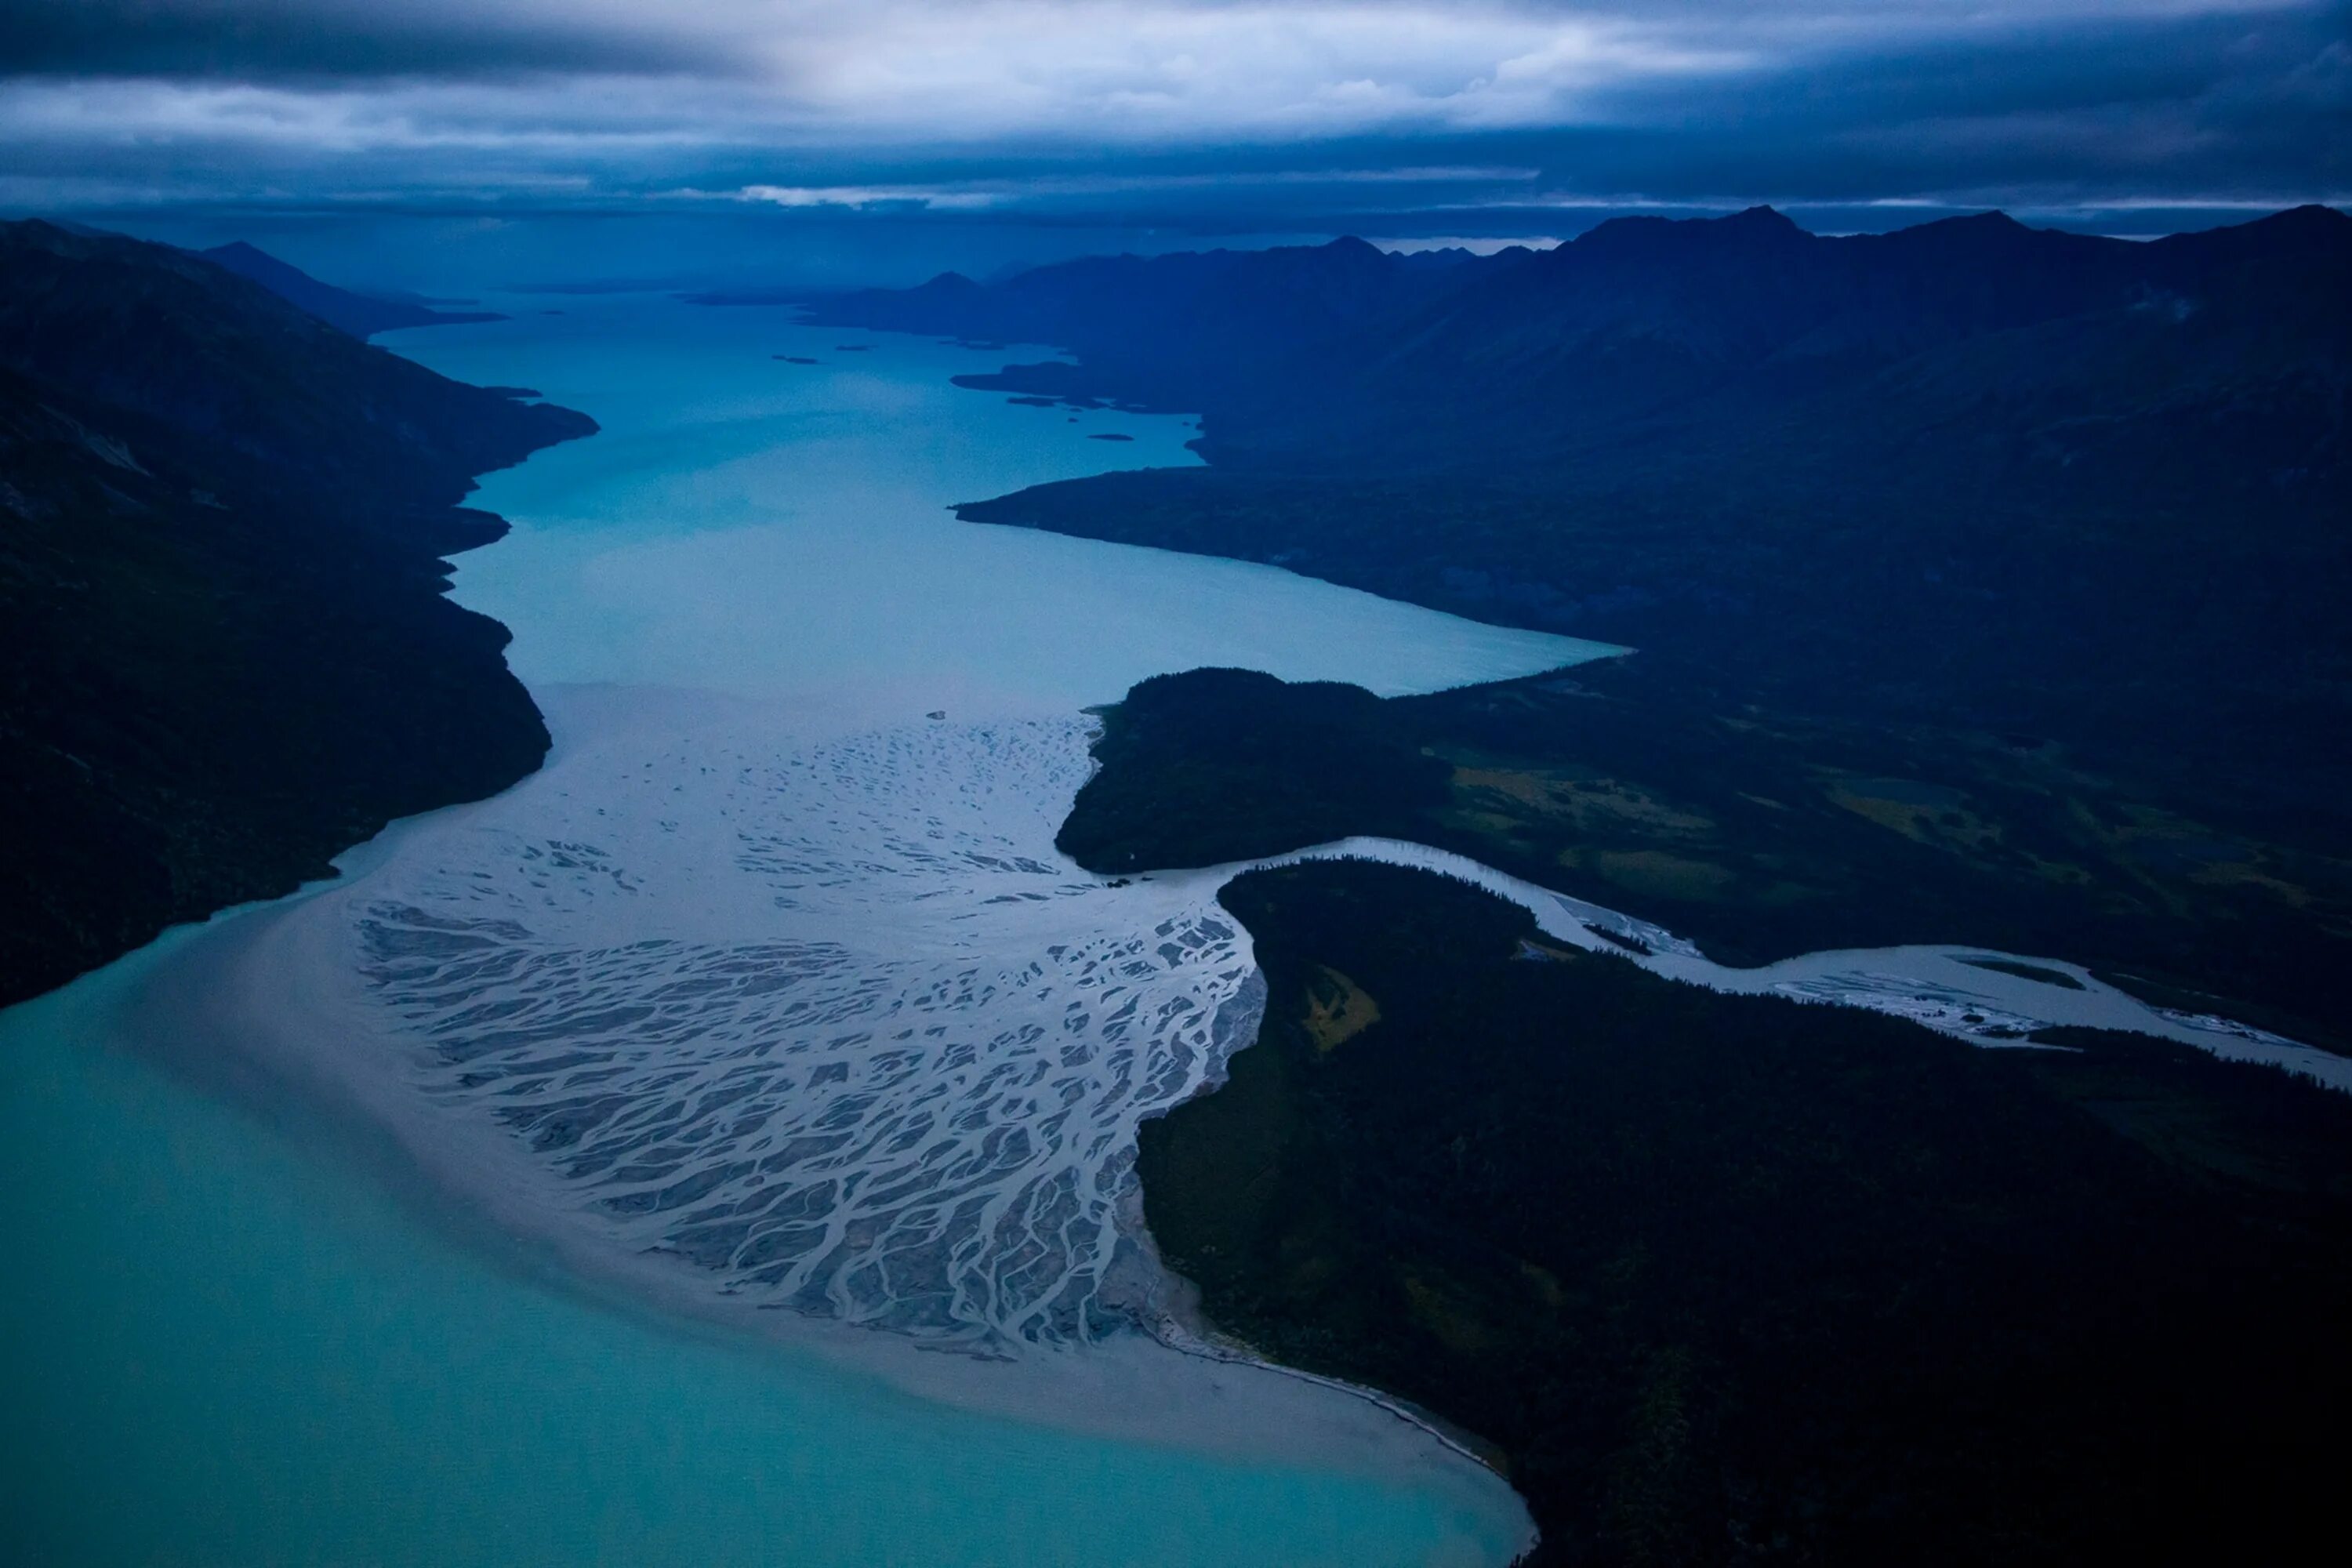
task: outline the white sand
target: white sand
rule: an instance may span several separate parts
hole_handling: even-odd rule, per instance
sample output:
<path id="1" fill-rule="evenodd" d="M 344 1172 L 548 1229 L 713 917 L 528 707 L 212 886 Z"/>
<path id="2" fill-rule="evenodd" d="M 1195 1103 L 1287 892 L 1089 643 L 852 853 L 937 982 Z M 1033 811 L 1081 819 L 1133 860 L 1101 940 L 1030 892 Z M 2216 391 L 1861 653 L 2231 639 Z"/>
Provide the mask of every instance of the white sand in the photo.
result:
<path id="1" fill-rule="evenodd" d="M 635 1310 L 825 1357 L 930 1400 L 1116 1439 L 1397 1477 L 1508 1506 L 1469 1451 L 1390 1401 L 1233 1356 L 1197 1334 L 1140 1234 L 1131 1165 L 1136 1121 L 1200 1089 L 1256 1023 L 1247 936 L 1212 906 L 1222 871 L 1116 884 L 1076 870 L 1049 844 L 1085 768 L 1086 721 L 915 725 L 863 734 L 731 699 L 608 688 L 553 694 L 560 748 L 547 769 L 500 798 L 405 821 L 343 859 L 345 877 L 296 899 L 222 917 L 163 965 L 143 1003 L 184 1060 L 377 1163 L 425 1215 L 504 1262 Z M 534 1151 L 530 1122 L 587 1088 L 623 1099 L 611 1161 L 586 1171 L 569 1163 L 599 1139 Z M 824 1238 L 769 1281 L 738 1260 L 778 1230 L 812 1224 Z M 612 1204 L 692 1179 L 693 1198 L 615 1212 Z M 688 1250 L 732 1205 L 729 1252 Z M 849 1137 L 761 1171 L 759 1163 L 844 1128 Z M 422 933 L 448 946 L 385 957 L 388 942 Z M 657 1158 L 673 1163 L 657 1178 L 629 1172 Z"/>

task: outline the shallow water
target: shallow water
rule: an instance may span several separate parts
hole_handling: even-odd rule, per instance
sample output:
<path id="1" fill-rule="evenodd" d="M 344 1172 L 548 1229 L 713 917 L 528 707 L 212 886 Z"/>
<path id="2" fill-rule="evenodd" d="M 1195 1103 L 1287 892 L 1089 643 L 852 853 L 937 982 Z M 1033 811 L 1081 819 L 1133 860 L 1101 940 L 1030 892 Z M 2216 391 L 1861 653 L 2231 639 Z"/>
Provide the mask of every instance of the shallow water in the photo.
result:
<path id="1" fill-rule="evenodd" d="M 0 1022 L 0 1175 L 19 1198 L 0 1366 L 12 1531 L 47 1560 L 103 1562 L 1497 1563 L 1525 1540 L 1525 1512 L 1498 1480 L 1379 1408 L 1333 1390 L 1168 1352 L 1122 1325 L 1157 1307 L 1130 1215 L 1133 1122 L 1203 1083 L 1248 1016 L 1246 939 L 1215 915 L 1213 877 L 1107 883 L 1055 857 L 1051 835 L 1087 766 L 1082 708 L 1149 674 L 1213 661 L 1410 690 L 1549 668 L 1591 647 L 1457 621 L 1266 569 L 953 522 L 946 503 L 1114 465 L 1183 461 L 1180 421 L 1021 408 L 945 383 L 996 360 L 914 341 L 796 329 L 781 314 L 619 299 L 411 338 L 401 348 L 467 380 L 533 386 L 598 416 L 606 432 L 492 479 L 480 499 L 517 530 L 461 563 L 457 595 L 515 628 L 514 664 L 548 707 L 558 746 L 548 768 L 499 799 L 395 825 L 329 888 L 185 932 Z M 918 1338 L 1012 1359 L 916 1352 Z"/>
<path id="2" fill-rule="evenodd" d="M 1049 845 L 1086 764 L 1082 709 L 1156 671 L 1225 662 L 1402 691 L 1549 668 L 1591 648 L 1457 621 L 1255 567 L 952 522 L 945 503 L 1118 465 L 1183 461 L 1181 421 L 1022 408 L 945 383 L 997 357 L 792 325 L 778 312 L 574 299 L 562 314 L 411 336 L 402 348 L 468 380 L 532 385 L 600 417 L 606 432 L 491 479 L 481 500 L 518 526 L 460 565 L 460 598 L 506 620 L 558 740 L 548 769 L 501 798 L 396 825 L 326 889 L 183 932 L 0 1021 L 0 1180 L 13 1199 L 0 1307 L 0 1545 L 41 1563 L 1496 1563 L 1525 1540 L 1526 1515 L 1496 1479 L 1369 1403 L 1265 1371 L 1182 1357 L 1120 1327 L 1160 1307 L 1128 1207 L 1133 1121 L 1203 1083 L 1249 1020 L 1249 949 L 1212 904 L 1223 870 L 1115 883 L 1076 872 Z M 1663 931 L 1413 845 L 1334 846 L 1466 874 L 1526 904 L 1562 941 L 1635 940 L 1649 968 L 1699 983 L 1873 1005 L 1976 1038 L 2035 1020 L 2139 1027 L 2342 1080 L 2342 1063 L 2271 1038 L 2155 1013 L 2088 979 L 2079 993 L 1965 964 L 1973 948 L 1818 954 L 1760 971 L 1721 971 Z M 921 1342 L 1008 1357 L 915 1352 Z"/>
<path id="3" fill-rule="evenodd" d="M 796 327 L 777 309 L 698 309 L 646 300 L 574 308 L 565 317 L 398 334 L 399 347 L 455 376 L 493 384 L 522 375 L 554 400 L 593 412 L 605 431 L 488 478 L 479 502 L 515 522 L 510 538 L 459 559 L 457 596 L 517 630 L 510 661 L 528 683 L 622 681 L 788 698 L 804 722 L 891 723 L 944 709 L 953 721 L 1003 715 L 1067 717 L 1150 675 L 1220 663 L 1354 681 L 1386 694 L 1495 679 L 1591 656 L 1601 645 L 1474 623 L 1259 565 L 954 521 L 949 504 L 1108 468 L 1191 465 L 1189 421 L 1031 407 L 950 385 L 948 377 L 1046 351 L 977 353 L 908 337 Z M 814 367 L 780 363 L 772 353 L 820 358 Z"/>
<path id="4" fill-rule="evenodd" d="M 911 339 L 861 337 L 855 355 L 772 310 L 708 310 L 636 300 L 560 321 L 510 323 L 435 351 L 472 380 L 530 384 L 604 417 L 608 433 L 496 479 L 484 499 L 516 521 L 514 538 L 465 563 L 457 592 L 516 629 L 516 661 L 549 710 L 559 750 L 546 769 L 498 801 L 400 826 L 367 874 L 277 919 L 243 966 L 317 975 L 315 1004 L 257 1023 L 299 1056 L 332 1038 L 331 1070 L 454 1188 L 487 1194 L 506 1219 L 613 1262 L 666 1259 L 679 1289 L 1004 1352 L 1020 1343 L 1090 1341 L 1130 1323 L 1150 1271 L 1129 1219 L 1135 1123 L 1200 1090 L 1246 1025 L 1247 941 L 1214 909 L 1213 879 L 1094 878 L 1054 852 L 1053 835 L 1090 766 L 1084 707 L 1155 672 L 1215 661 L 1408 690 L 1551 668 L 1596 647 L 1472 624 L 1259 567 L 954 522 L 946 501 L 1105 465 L 1092 436 L 1117 428 L 1118 461 L 1184 461 L 1178 420 L 1042 410 L 951 388 L 949 374 L 992 360 Z"/>
<path id="5" fill-rule="evenodd" d="M 156 964 L 212 933 L 181 933 L 72 988 L 0 1016 L 0 1177 L 10 1195 L 8 1284 L 0 1296 L 0 1559 L 26 1563 L 375 1564 L 875 1564 L 1493 1563 L 1510 1552 L 1517 1525 L 1495 1483 L 1373 1438 L 1328 1463 L 1291 1463 L 1074 1434 L 915 1399 L 803 1352 L 645 1319 L 589 1300 L 451 1239 L 341 1162 L 107 1045 L 120 1001 Z M 1271 1414 L 1320 1437 L 1316 1410 L 1277 1405 Z M 1238 1411 L 1268 1414 L 1248 1387 L 1227 1388 Z"/>

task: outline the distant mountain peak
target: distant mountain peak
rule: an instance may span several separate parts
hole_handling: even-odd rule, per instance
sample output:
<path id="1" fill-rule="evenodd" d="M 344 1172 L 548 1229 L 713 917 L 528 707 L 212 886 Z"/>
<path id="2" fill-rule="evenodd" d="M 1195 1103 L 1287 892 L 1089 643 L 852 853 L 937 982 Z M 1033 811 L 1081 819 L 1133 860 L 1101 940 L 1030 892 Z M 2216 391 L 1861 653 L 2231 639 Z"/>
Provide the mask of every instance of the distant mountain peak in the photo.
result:
<path id="1" fill-rule="evenodd" d="M 1759 205 L 1725 216 L 1676 218 L 1645 215 L 1612 218 L 1546 254 L 1563 262 L 1575 254 L 1680 256 L 1693 251 L 1783 246 L 1791 242 L 1811 243 L 1817 237 L 1769 205 Z"/>
<path id="2" fill-rule="evenodd" d="M 194 253 L 203 258 L 258 285 L 309 314 L 358 338 L 397 328 L 505 319 L 489 312 L 443 312 L 409 300 L 386 299 L 357 293 L 321 281 L 247 242 L 237 240 Z"/>
<path id="3" fill-rule="evenodd" d="M 1941 220 L 1946 226 L 1958 227 L 1962 226 L 1988 230 L 2025 230 L 2029 226 L 2021 223 L 2004 211 L 1998 209 L 1987 210 Z"/>
<path id="4" fill-rule="evenodd" d="M 2248 231 L 2273 235 L 2324 236 L 2339 239 L 2352 235 L 2352 215 L 2322 204 L 2304 204 L 2253 221 L 2242 226 Z"/>

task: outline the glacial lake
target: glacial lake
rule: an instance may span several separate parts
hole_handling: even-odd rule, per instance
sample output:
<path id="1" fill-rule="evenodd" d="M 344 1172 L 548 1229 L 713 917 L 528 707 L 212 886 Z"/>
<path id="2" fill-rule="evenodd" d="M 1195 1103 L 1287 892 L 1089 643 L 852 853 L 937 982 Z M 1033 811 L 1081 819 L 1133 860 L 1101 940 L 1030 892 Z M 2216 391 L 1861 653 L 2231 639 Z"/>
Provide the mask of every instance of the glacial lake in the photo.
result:
<path id="1" fill-rule="evenodd" d="M 1051 837 L 1087 769 L 1087 707 L 1156 672 L 1226 663 L 1400 692 L 1530 673 L 1593 655 L 1592 646 L 1470 624 L 1263 568 L 953 521 L 948 504 L 1113 467 L 1185 462 L 1183 420 L 1021 406 L 947 383 L 1006 357 L 650 298 L 519 299 L 508 321 L 402 335 L 396 348 L 465 380 L 535 387 L 605 427 L 488 480 L 479 500 L 516 531 L 459 562 L 457 595 L 515 629 L 510 658 L 550 716 L 548 767 L 499 798 L 406 821 L 344 857 L 339 880 L 184 930 L 52 995 L 0 1014 L 0 1177 L 14 1200 L 0 1307 L 0 1537 L 16 1560 L 61 1564 L 1499 1564 L 1526 1542 L 1527 1515 L 1500 1480 L 1431 1434 L 1349 1391 L 1168 1348 L 1131 1324 L 1187 1330 L 1133 1223 L 1133 1124 L 1200 1088 L 1254 1023 L 1248 942 L 1213 905 L 1229 868 L 1107 881 L 1055 857 Z M 2144 1029 L 2352 1088 L 2344 1060 L 2221 1021 L 2151 1011 L 2055 955 L 2026 955 L 2074 988 L 1985 968 L 1982 949 L 1930 946 L 1808 956 L 1758 971 L 1726 971 L 1658 927 L 1414 845 L 1362 840 L 1330 847 L 1465 875 L 1533 910 L 1547 931 L 1692 983 L 1880 1008 L 1990 1045 L 2043 1021 Z"/>
<path id="2" fill-rule="evenodd" d="M 465 380 L 535 387 L 605 427 L 487 481 L 479 500 L 516 531 L 459 562 L 457 596 L 513 627 L 512 663 L 547 709 L 557 745 L 546 770 L 498 799 L 402 823 L 346 858 L 341 880 L 187 930 L 0 1019 L 0 1174 L 14 1200 L 0 1329 L 6 1535 L 26 1560 L 62 1563 L 1501 1563 L 1526 1541 L 1526 1513 L 1500 1480 L 1397 1415 L 1341 1390 L 1166 1349 L 1126 1324 L 1168 1309 L 1129 1215 L 1133 1121 L 1197 1089 L 1250 1021 L 1247 939 L 1216 918 L 1213 873 L 1106 883 L 1054 857 L 1051 834 L 1086 769 L 1083 710 L 1150 674 L 1217 662 L 1407 691 L 1540 671 L 1596 650 L 1387 603 L 1264 568 L 954 522 L 948 504 L 1113 467 L 1186 461 L 1181 420 L 1024 407 L 947 384 L 1004 356 L 792 323 L 789 312 L 626 298 L 499 300 L 512 321 L 404 335 L 392 346 Z"/>

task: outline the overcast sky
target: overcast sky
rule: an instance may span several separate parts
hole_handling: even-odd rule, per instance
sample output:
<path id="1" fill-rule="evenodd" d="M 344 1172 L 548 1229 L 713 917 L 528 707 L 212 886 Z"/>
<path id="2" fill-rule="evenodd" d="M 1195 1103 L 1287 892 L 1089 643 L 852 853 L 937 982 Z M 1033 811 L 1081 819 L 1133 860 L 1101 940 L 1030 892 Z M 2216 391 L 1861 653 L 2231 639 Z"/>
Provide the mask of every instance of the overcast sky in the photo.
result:
<path id="1" fill-rule="evenodd" d="M 1644 204 L 2137 209 L 2263 207 L 2352 193 L 2352 0 L 2294 5 L 2205 0 L 0 0 L 0 204 L 15 211 L 232 203 L 918 211 L 1029 221 L 1171 221 L 1234 227 L 1343 226 L 1359 215 L 1429 234 L 1546 230 L 1545 214 Z"/>

